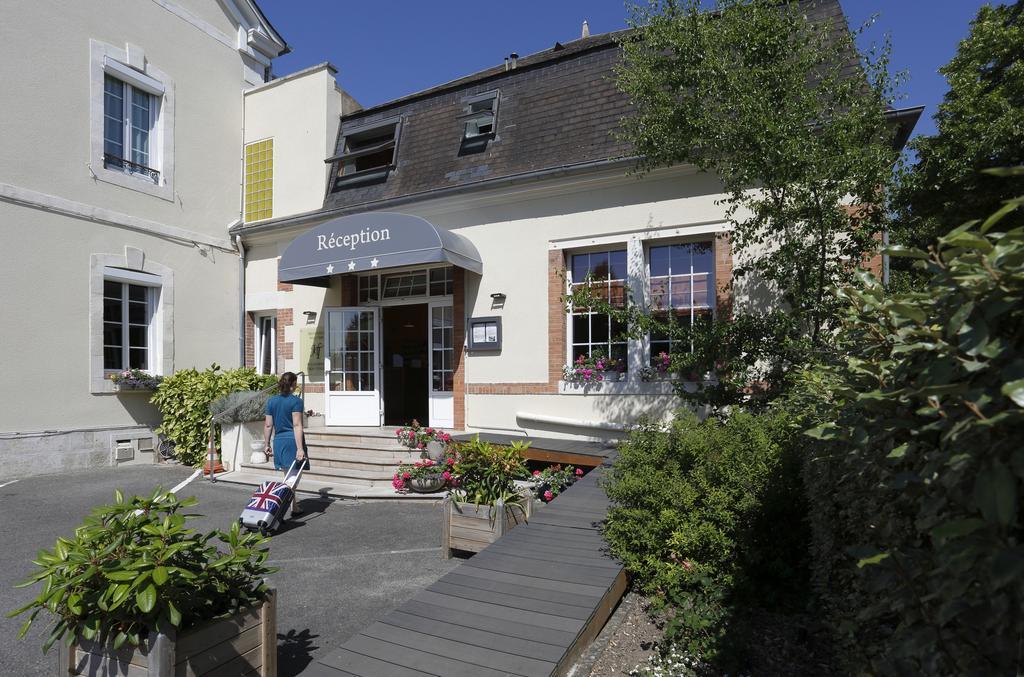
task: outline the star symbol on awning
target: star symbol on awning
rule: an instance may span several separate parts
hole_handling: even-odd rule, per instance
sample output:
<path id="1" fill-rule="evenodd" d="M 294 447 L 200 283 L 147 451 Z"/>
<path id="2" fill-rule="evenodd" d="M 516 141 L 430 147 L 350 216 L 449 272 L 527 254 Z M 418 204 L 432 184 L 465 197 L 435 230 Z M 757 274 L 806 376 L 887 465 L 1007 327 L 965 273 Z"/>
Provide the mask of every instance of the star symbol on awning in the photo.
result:
<path id="1" fill-rule="evenodd" d="M 329 264 L 326 268 L 326 272 L 329 274 L 333 274 L 334 268 L 333 264 Z"/>
<path id="2" fill-rule="evenodd" d="M 379 261 L 375 256 L 370 262 L 372 268 L 376 268 L 378 265 Z"/>
<path id="3" fill-rule="evenodd" d="M 348 263 L 348 270 L 351 271 L 355 269 L 356 268 L 356 264 L 353 260 Z"/>

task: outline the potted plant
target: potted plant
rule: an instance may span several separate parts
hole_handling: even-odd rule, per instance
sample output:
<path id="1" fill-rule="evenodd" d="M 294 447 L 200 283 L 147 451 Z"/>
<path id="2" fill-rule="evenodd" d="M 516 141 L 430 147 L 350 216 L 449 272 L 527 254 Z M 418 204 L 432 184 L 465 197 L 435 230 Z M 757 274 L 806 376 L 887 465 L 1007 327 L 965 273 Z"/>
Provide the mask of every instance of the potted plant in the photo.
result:
<path id="1" fill-rule="evenodd" d="M 160 489 L 151 496 L 126 498 L 116 491 L 114 504 L 97 507 L 70 538 L 59 538 L 52 550 L 42 550 L 34 562 L 39 569 L 21 586 L 44 584 L 36 599 L 7 615 L 30 614 L 18 635 L 22 637 L 41 612 L 52 614 L 56 622 L 42 648 L 45 653 L 57 641 L 61 649 L 61 674 L 135 674 L 161 677 L 179 674 L 203 674 L 215 666 L 233 674 L 276 675 L 276 623 L 274 594 L 263 578 L 274 570 L 265 566 L 268 553 L 260 536 L 241 532 L 236 522 L 228 533 L 216 531 L 200 534 L 185 525 L 191 516 L 183 510 L 197 503 L 195 498 L 181 500 Z"/>
<path id="2" fill-rule="evenodd" d="M 110 380 L 114 382 L 120 391 L 136 390 L 149 391 L 156 390 L 164 378 L 158 375 L 154 375 L 142 369 L 133 368 L 128 370 L 117 372 L 110 375 Z"/>
<path id="3" fill-rule="evenodd" d="M 451 469 L 455 462 L 455 457 L 449 457 L 444 463 L 437 462 L 430 458 L 426 458 L 411 464 L 401 464 L 393 477 L 392 483 L 397 492 L 402 493 L 409 490 L 420 493 L 429 493 L 438 491 L 447 485 L 453 476 Z"/>
<path id="4" fill-rule="evenodd" d="M 453 456 L 451 489 L 445 500 L 444 521 L 443 556 L 448 559 L 452 549 L 478 552 L 515 526 L 528 520 L 531 513 L 532 500 L 518 489 L 514 480 L 528 477 L 523 452 L 529 443 L 514 442 L 509 446 L 489 444 L 477 438 L 458 445 Z"/>
<path id="5" fill-rule="evenodd" d="M 210 403 L 209 410 L 213 417 L 213 421 L 221 426 L 221 437 L 222 459 L 226 462 L 229 469 L 237 469 L 243 459 L 251 463 L 264 463 L 268 461 L 265 451 L 263 424 L 266 404 L 269 394 L 256 391 L 243 390 L 230 393 L 217 399 Z"/>
<path id="6" fill-rule="evenodd" d="M 564 466 L 557 464 L 542 469 L 534 471 L 530 480 L 531 489 L 535 499 L 545 504 L 550 502 L 562 492 L 577 481 L 585 473 L 581 469 L 568 465 Z"/>
<path id="7" fill-rule="evenodd" d="M 598 349 L 587 355 L 579 355 L 573 363 L 563 367 L 563 378 L 564 382 L 588 385 L 596 385 L 608 381 L 617 381 L 622 379 L 626 372 L 626 365 L 624 361 L 606 356 Z"/>
<path id="8" fill-rule="evenodd" d="M 411 423 L 397 430 L 396 435 L 400 443 L 404 444 L 410 448 L 422 450 L 421 456 L 425 458 L 429 457 L 436 462 L 441 460 L 451 439 L 450 435 L 440 429 L 422 426 L 415 418 Z"/>

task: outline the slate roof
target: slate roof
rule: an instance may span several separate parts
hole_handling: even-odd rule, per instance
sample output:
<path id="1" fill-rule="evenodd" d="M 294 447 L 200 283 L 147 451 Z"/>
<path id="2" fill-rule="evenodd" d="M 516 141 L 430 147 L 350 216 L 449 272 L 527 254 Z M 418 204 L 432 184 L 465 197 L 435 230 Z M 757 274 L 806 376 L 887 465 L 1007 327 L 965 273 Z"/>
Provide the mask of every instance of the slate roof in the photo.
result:
<path id="1" fill-rule="evenodd" d="M 385 182 L 362 186 L 342 187 L 328 193 L 323 208 L 332 209 L 530 171 L 628 155 L 632 148 L 613 134 L 629 108 L 626 96 L 616 87 L 612 68 L 619 59 L 618 32 L 581 39 L 519 59 L 517 67 L 507 71 L 502 65 L 344 117 L 336 151 L 341 154 L 345 127 L 401 116 L 402 120 L 395 167 Z M 457 117 L 464 111 L 466 97 L 498 89 L 500 93 L 496 134 L 483 152 L 459 156 L 463 124 Z"/>

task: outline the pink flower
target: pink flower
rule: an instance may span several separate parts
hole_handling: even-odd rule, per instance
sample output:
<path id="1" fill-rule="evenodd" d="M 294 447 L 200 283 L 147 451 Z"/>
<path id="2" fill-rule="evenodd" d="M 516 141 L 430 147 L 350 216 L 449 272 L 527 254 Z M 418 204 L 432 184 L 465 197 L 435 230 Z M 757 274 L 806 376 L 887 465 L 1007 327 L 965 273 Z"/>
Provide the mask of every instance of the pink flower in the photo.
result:
<path id="1" fill-rule="evenodd" d="M 442 476 L 446 481 L 451 479 L 452 476 L 450 472 L 446 470 L 442 474 Z"/>
<path id="2" fill-rule="evenodd" d="M 400 436 L 404 433 L 400 430 L 397 430 L 396 432 L 396 436 Z"/>
<path id="3" fill-rule="evenodd" d="M 403 479 L 402 479 L 396 474 L 392 481 L 392 485 L 396 491 L 402 491 L 405 487 L 405 483 Z"/>
<path id="4" fill-rule="evenodd" d="M 434 461 L 431 459 L 425 459 L 423 462 L 424 467 L 430 467 L 434 465 Z"/>
<path id="5" fill-rule="evenodd" d="M 446 459 L 446 463 L 450 466 L 451 466 L 455 465 L 456 461 L 457 460 L 453 457 L 449 457 Z"/>
<path id="6" fill-rule="evenodd" d="M 577 468 L 575 471 L 576 476 L 581 476 L 584 474 L 582 470 L 582 469 Z"/>
<path id="7" fill-rule="evenodd" d="M 426 447 L 425 443 L 421 442 L 418 444 L 418 448 L 422 449 Z"/>
<path id="8" fill-rule="evenodd" d="M 543 493 L 543 498 L 546 502 L 550 502 L 554 497 L 553 493 L 549 490 L 548 490 Z"/>
<path id="9" fill-rule="evenodd" d="M 596 378 L 597 381 L 603 381 L 603 375 L 598 375 Z"/>
<path id="10" fill-rule="evenodd" d="M 539 476 L 542 474 L 540 470 L 534 470 L 533 473 L 534 476 Z"/>
<path id="11" fill-rule="evenodd" d="M 405 472 L 402 474 L 402 478 L 406 480 L 410 479 L 411 478 L 411 474 L 409 472 Z"/>
<path id="12" fill-rule="evenodd" d="M 425 431 L 427 434 L 431 434 L 433 433 L 433 429 L 429 427 L 425 429 Z"/>
<path id="13" fill-rule="evenodd" d="M 424 465 L 422 461 L 418 461 L 416 462 L 415 462 L 414 466 L 418 468 L 423 466 Z"/>

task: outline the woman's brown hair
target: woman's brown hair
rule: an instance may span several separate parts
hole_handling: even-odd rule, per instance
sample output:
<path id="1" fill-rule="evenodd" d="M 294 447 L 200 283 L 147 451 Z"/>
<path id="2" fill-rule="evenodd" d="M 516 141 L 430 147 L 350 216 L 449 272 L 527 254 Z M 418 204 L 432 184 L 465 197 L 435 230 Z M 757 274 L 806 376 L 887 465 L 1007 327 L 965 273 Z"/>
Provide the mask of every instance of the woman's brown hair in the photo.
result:
<path id="1" fill-rule="evenodd" d="M 295 388 L 297 380 L 297 377 L 295 373 L 289 371 L 282 374 L 279 379 L 278 384 L 279 390 L 281 395 L 288 395 L 292 393 Z"/>

